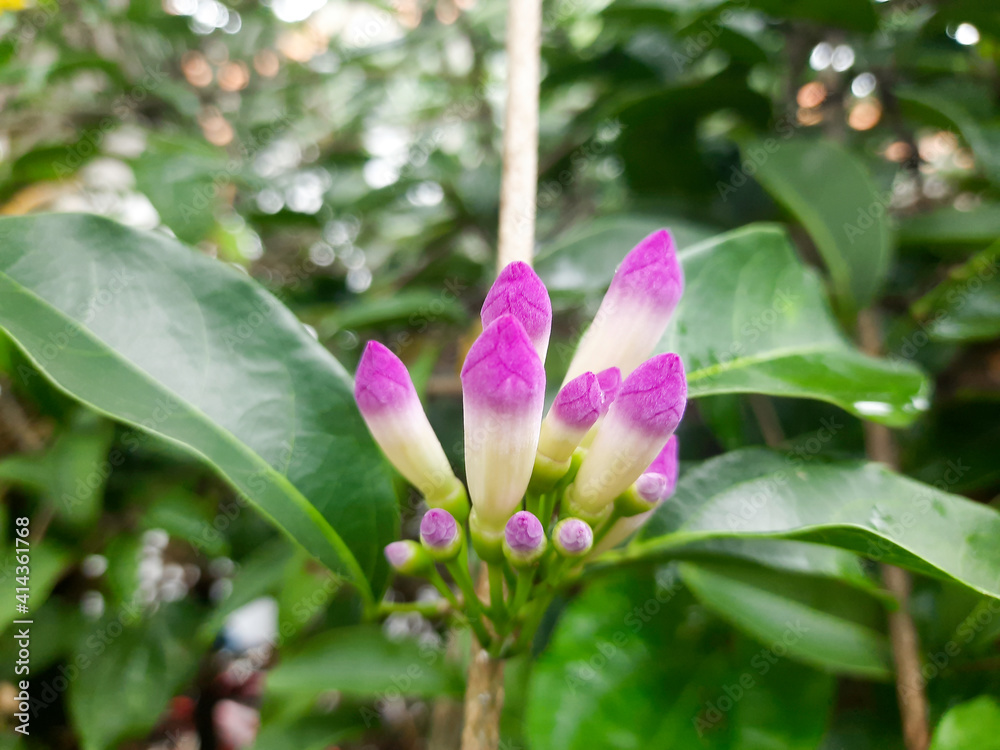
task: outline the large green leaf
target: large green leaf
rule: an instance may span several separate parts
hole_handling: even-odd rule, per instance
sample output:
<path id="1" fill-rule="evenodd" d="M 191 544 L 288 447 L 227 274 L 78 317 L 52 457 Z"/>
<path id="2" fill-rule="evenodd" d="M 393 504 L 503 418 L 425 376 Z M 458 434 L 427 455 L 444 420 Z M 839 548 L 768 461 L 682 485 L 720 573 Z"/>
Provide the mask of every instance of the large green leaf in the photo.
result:
<path id="1" fill-rule="evenodd" d="M 858 416 L 897 427 L 911 422 L 927 404 L 929 386 L 923 375 L 912 364 L 874 359 L 859 352 L 841 333 L 827 305 L 819 278 L 799 261 L 782 229 L 774 225 L 756 224 L 686 247 L 681 243 L 680 255 L 686 278 L 685 292 L 659 349 L 680 353 L 686 365 L 690 398 L 726 393 L 755 392 L 779 396 L 813 398 L 835 404 Z M 655 227 L 629 220 L 617 236 L 606 222 L 589 233 L 580 230 L 576 241 L 562 243 L 543 255 L 536 268 L 544 280 L 558 290 L 570 289 L 580 279 L 589 278 L 588 287 L 603 289 L 639 231 Z M 550 360 L 565 357 L 572 349 L 556 346 L 550 350 Z"/>
<path id="2" fill-rule="evenodd" d="M 101 412 L 143 431 L 160 435 L 209 463 L 241 493 L 328 567 L 349 576 L 370 601 L 384 584 L 388 573 L 380 549 L 397 535 L 397 510 L 387 473 L 354 405 L 349 375 L 279 302 L 244 275 L 159 234 L 137 232 L 98 217 L 83 214 L 5 218 L 0 223 L 0 325 L 55 386 Z"/>
<path id="3" fill-rule="evenodd" d="M 1000 549 L 995 542 L 1000 534 L 1000 515 L 995 510 L 898 475 L 877 464 L 857 462 L 833 464 L 793 462 L 784 456 L 761 448 L 733 452 L 708 461 L 683 475 L 675 495 L 661 506 L 626 551 L 606 554 L 607 559 L 666 555 L 692 541 L 716 538 L 765 536 L 817 542 L 851 550 L 867 556 L 941 578 L 956 580 L 982 593 L 1000 597 Z"/>
<path id="4" fill-rule="evenodd" d="M 972 748 L 979 750 L 1000 750 L 1000 707 L 994 697 L 982 696 L 950 709 L 944 716 L 936 729 L 929 750 L 968 750 Z"/>
<path id="5" fill-rule="evenodd" d="M 908 424 L 927 404 L 928 385 L 922 374 L 910 365 L 871 358 L 857 351 L 841 334 L 825 302 L 819 279 L 796 258 L 784 232 L 770 225 L 753 225 L 719 236 L 681 252 L 687 287 L 659 349 L 682 354 L 687 372 L 690 397 L 732 392 L 753 392 L 819 399 L 839 406 L 856 415 L 891 425 Z"/>
<path id="6" fill-rule="evenodd" d="M 856 592 L 834 581 L 774 571 L 734 562 L 682 563 L 680 569 L 684 582 L 704 604 L 763 643 L 771 645 L 808 664 L 833 671 L 858 675 L 868 678 L 888 678 L 891 674 L 891 662 L 887 640 L 877 628 L 881 610 L 874 599 L 858 596 Z"/>
<path id="7" fill-rule="evenodd" d="M 772 649 L 741 641 L 735 649 L 731 631 L 699 609 L 675 578 L 661 574 L 658 582 L 627 575 L 601 580 L 573 602 L 562 615 L 551 642 L 532 672 L 527 705 L 526 731 L 531 747 L 561 750 L 656 748 L 708 748 L 712 750 L 811 750 L 819 745 L 826 725 L 833 685 L 830 676 L 800 666 Z"/>
<path id="8" fill-rule="evenodd" d="M 805 226 L 822 256 L 830 275 L 837 304 L 851 311 L 867 306 L 876 296 L 890 265 L 892 249 L 888 220 L 888 197 L 879 194 L 861 162 L 845 148 L 827 140 L 794 141 L 783 143 L 772 139 L 747 145 L 743 150 L 745 162 L 756 164 L 755 178 Z"/>

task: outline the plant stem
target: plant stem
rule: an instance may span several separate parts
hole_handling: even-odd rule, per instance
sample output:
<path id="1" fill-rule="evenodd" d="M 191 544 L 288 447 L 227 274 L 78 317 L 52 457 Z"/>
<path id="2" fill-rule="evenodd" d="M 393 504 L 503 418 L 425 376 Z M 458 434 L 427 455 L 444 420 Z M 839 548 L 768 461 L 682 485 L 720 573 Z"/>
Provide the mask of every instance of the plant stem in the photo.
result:
<path id="1" fill-rule="evenodd" d="M 461 611 L 462 607 L 454 593 L 437 570 L 436 567 L 431 567 L 427 577 L 430 581 L 446 599 L 456 611 Z"/>
<path id="2" fill-rule="evenodd" d="M 377 613 L 381 616 L 395 613 L 412 612 L 416 612 L 426 617 L 438 617 L 443 616 L 449 612 L 448 607 L 443 607 L 441 601 L 424 601 L 422 602 L 382 602 L 378 604 Z"/>
<path id="3" fill-rule="evenodd" d="M 512 622 L 526 603 L 531 590 L 536 570 L 535 566 L 527 569 L 519 571 L 517 577 L 517 581 L 513 598 L 509 608 L 509 617 Z"/>
<path id="4" fill-rule="evenodd" d="M 889 629 L 897 675 L 897 696 L 902 719 L 904 740 L 907 750 L 926 750 L 929 743 L 928 703 L 921 671 L 919 636 L 909 611 L 910 580 L 906 571 L 889 565 L 882 565 L 882 581 L 899 602 L 898 609 L 888 614 Z M 885 425 L 864 421 L 866 449 L 870 458 L 898 471 L 898 453 L 892 433 Z M 862 348 L 872 355 L 880 355 L 882 348 L 877 312 L 870 309 L 861 312 L 858 317 L 858 332 Z"/>
<path id="5" fill-rule="evenodd" d="M 468 571 L 465 565 L 466 555 L 460 553 L 458 557 L 445 565 L 458 585 L 463 594 L 465 601 L 469 622 L 480 643 L 481 647 L 485 648 L 489 646 L 491 642 L 489 635 L 482 621 L 482 606 Z"/>
<path id="6" fill-rule="evenodd" d="M 503 589 L 504 577 L 502 564 L 498 563 L 487 563 L 488 570 L 491 608 L 490 616 L 497 628 L 498 632 L 502 632 L 504 624 L 506 620 L 506 609 L 503 596 Z"/>
<path id="7" fill-rule="evenodd" d="M 617 508 L 613 508 L 611 513 L 601 526 L 594 532 L 593 547 L 596 548 L 598 544 L 610 530 L 616 521 L 622 517 Z"/>

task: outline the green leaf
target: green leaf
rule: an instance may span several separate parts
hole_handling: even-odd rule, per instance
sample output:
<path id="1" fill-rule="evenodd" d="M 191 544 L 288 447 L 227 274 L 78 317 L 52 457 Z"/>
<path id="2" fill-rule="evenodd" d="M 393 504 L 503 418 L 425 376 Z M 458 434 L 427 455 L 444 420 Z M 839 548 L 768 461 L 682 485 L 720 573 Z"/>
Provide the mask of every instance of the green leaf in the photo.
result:
<path id="1" fill-rule="evenodd" d="M 837 307 L 853 312 L 870 304 L 877 294 L 891 263 L 893 249 L 887 216 L 888 197 L 879 194 L 861 162 L 847 149 L 828 140 L 793 141 L 782 144 L 773 138 L 751 144 L 743 148 L 744 158 L 757 165 L 754 176 L 776 200 L 786 206 L 806 228 L 822 256 L 830 275 Z"/>
<path id="2" fill-rule="evenodd" d="M 679 243 L 687 287 L 658 351 L 678 352 L 684 359 L 691 398 L 742 392 L 817 399 L 828 402 L 866 419 L 894 426 L 909 424 L 927 405 L 929 385 L 920 371 L 910 363 L 880 360 L 862 354 L 842 335 L 826 303 L 821 282 L 797 257 L 782 229 L 771 224 L 754 224 L 689 246 Z M 579 231 L 576 240 L 569 240 L 544 253 L 536 266 L 539 274 L 553 290 L 570 290 L 583 283 L 584 290 L 606 290 L 614 269 L 638 239 L 662 224 L 629 219 L 620 225 L 609 222 Z M 563 358 L 566 365 L 573 349 L 557 345 L 549 350 L 552 364 Z"/>
<path id="3" fill-rule="evenodd" d="M 691 398 L 722 393 L 754 392 L 827 401 L 861 417 L 897 427 L 911 422 L 927 402 L 928 384 L 919 370 L 907 363 L 892 363 L 863 355 L 847 341 L 832 318 L 818 278 L 797 259 L 783 231 L 771 225 L 752 225 L 717 237 L 681 252 L 687 287 L 658 351 L 678 352 L 684 359 Z"/>
<path id="4" fill-rule="evenodd" d="M 769 570 L 734 562 L 682 563 L 679 570 L 685 583 L 705 605 L 782 656 L 786 650 L 789 655 L 815 667 L 872 679 L 888 679 L 892 673 L 888 641 L 875 627 L 881 612 L 874 599 L 866 600 L 851 590 L 833 581 Z"/>
<path id="5" fill-rule="evenodd" d="M 960 210 L 950 206 L 944 206 L 928 213 L 921 213 L 902 219 L 898 235 L 900 244 L 921 246 L 926 245 L 964 245 L 987 244 L 994 241 L 1000 234 L 1000 203 L 985 203 L 969 211 Z"/>
<path id="6" fill-rule="evenodd" d="M 974 747 L 978 750 L 1000 750 L 1000 707 L 995 698 L 985 695 L 950 709 L 943 717 L 935 730 L 929 750 L 969 750 Z"/>
<path id="7" fill-rule="evenodd" d="M 460 695 L 463 684 L 462 676 L 455 667 L 447 662 L 443 650 L 414 640 L 389 641 L 377 626 L 358 626 L 335 629 L 312 638 L 284 654 L 280 664 L 268 674 L 268 690 L 280 693 L 319 692 L 330 690 L 340 690 L 353 695 L 383 697 L 387 694 L 426 696 L 446 694 Z"/>
<path id="8" fill-rule="evenodd" d="M 609 578 L 591 586 L 563 612 L 551 642 L 532 672 L 527 705 L 526 733 L 531 746 L 553 750 L 588 750 L 592 748 L 707 748 L 711 750 L 811 750 L 819 745 L 827 722 L 833 686 L 831 677 L 777 657 L 773 651 L 741 642 L 734 650 L 732 633 L 698 608 L 670 572 L 662 570 L 657 582 L 628 575 Z"/>
<path id="9" fill-rule="evenodd" d="M 362 733 L 365 727 L 352 716 L 353 723 L 331 716 L 310 716 L 299 720 L 285 723 L 263 723 L 253 745 L 253 750 L 286 750 L 291 747 L 297 750 L 324 750 L 346 740 L 352 739 L 357 735 Z"/>
<path id="10" fill-rule="evenodd" d="M 951 342 L 986 341 L 1000 336 L 1000 243 L 996 244 L 976 255 L 966 263 L 952 270 L 948 278 L 912 305 L 912 312 L 932 337 L 937 340 Z"/>
<path id="11" fill-rule="evenodd" d="M 34 542 L 30 537 L 28 550 L 30 574 L 28 605 L 29 612 L 33 612 L 47 600 L 52 589 L 67 570 L 74 558 L 72 553 L 51 540 L 44 540 L 40 543 Z M 16 559 L 16 554 L 23 554 L 25 547 L 18 547 L 11 541 L 9 547 L 4 550 L 0 572 L 3 599 L 0 603 L 0 631 L 14 620 L 25 615 L 15 611 L 19 601 L 15 599 L 16 589 L 22 583 L 17 581 L 19 563 Z"/>
<path id="12" fill-rule="evenodd" d="M 805 463 L 762 449 L 746 449 L 709 460 L 684 474 L 672 499 L 662 504 L 626 551 L 606 554 L 608 560 L 621 556 L 629 559 L 670 555 L 676 549 L 694 541 L 719 538 L 766 537 L 785 538 L 827 544 L 936 577 L 955 580 L 985 595 L 1000 597 L 1000 548 L 994 543 L 1000 532 L 1000 515 L 995 510 L 895 474 L 879 464 L 856 462 L 835 464 Z"/>
<path id="13" fill-rule="evenodd" d="M 398 512 L 385 467 L 354 405 L 349 376 L 280 303 L 245 276 L 160 234 L 136 232 L 96 216 L 63 214 L 5 218 L 0 223 L 0 325 L 42 372 L 60 389 L 108 416 L 169 440 L 208 463 L 263 512 L 328 567 L 351 578 L 370 602 L 385 583 L 388 571 L 380 549 L 397 536 Z"/>
<path id="14" fill-rule="evenodd" d="M 81 736 L 83 750 L 103 750 L 117 746 L 120 740 L 144 735 L 154 726 L 179 687 L 192 677 L 196 671 L 199 655 L 180 635 L 189 632 L 188 624 L 175 612 L 158 614 L 148 621 L 135 622 L 139 613 L 130 607 L 111 614 L 82 635 L 76 651 L 75 667 L 79 670 L 76 679 L 70 681 L 68 703 L 74 726 Z M 113 696 L 113 710 L 109 710 L 109 701 Z"/>

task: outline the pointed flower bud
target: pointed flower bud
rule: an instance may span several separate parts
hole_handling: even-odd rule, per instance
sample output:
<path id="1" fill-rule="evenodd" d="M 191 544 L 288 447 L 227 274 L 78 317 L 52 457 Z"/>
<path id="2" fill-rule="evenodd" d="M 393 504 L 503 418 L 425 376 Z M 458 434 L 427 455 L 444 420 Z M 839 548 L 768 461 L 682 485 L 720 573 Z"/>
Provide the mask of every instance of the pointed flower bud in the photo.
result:
<path id="1" fill-rule="evenodd" d="M 503 548 L 504 554 L 514 567 L 519 568 L 527 567 L 537 562 L 545 552 L 547 545 L 547 541 L 542 523 L 536 516 L 527 511 L 518 511 L 507 521 L 504 532 Z"/>
<path id="2" fill-rule="evenodd" d="M 516 318 L 524 328 L 541 361 L 545 360 L 551 330 L 552 314 L 551 304 L 547 290 L 542 281 L 528 264 L 520 260 L 509 264 L 501 271 L 485 299 L 481 312 L 481 317 L 484 328 L 503 315 L 508 314 Z"/>
<path id="3" fill-rule="evenodd" d="M 620 368 L 626 376 L 654 351 L 683 292 L 684 280 L 673 239 L 667 230 L 659 230 L 645 238 L 626 256 L 617 270 L 593 322 L 581 340 L 566 375 L 567 381 L 586 371 L 598 371 L 613 365 Z"/>
<path id="4" fill-rule="evenodd" d="M 542 423 L 538 449 L 538 453 L 557 463 L 567 462 L 588 431 L 596 422 L 603 412 L 604 396 L 600 387 L 598 378 L 594 373 L 586 372 L 567 383 L 558 393 L 548 413 Z"/>
<path id="5" fill-rule="evenodd" d="M 380 342 L 370 341 L 364 351 L 355 376 L 355 398 L 362 415 L 375 440 L 385 455 L 401 474 L 421 492 L 432 507 L 445 506 L 463 518 L 467 515 L 467 500 L 461 484 L 455 475 L 421 405 L 409 374 L 400 359 Z"/>
<path id="6" fill-rule="evenodd" d="M 615 401 L 604 419 L 572 485 L 567 490 L 566 496 L 572 513 L 588 520 L 598 518 L 604 514 L 613 500 L 635 482 L 662 449 L 680 421 L 686 404 L 686 382 L 681 358 L 675 354 L 661 354 L 645 362 L 625 380 Z"/>
<path id="7" fill-rule="evenodd" d="M 589 553 L 593 545 L 594 536 L 592 528 L 583 520 L 571 517 L 560 521 L 553 530 L 552 536 L 553 544 L 560 555 L 570 558 L 582 557 Z"/>
<path id="8" fill-rule="evenodd" d="M 454 518 L 448 511 L 438 508 L 433 508 L 427 511 L 421 520 L 420 529 L 420 537 L 424 548 L 432 558 L 440 562 L 447 562 L 458 556 L 463 540 L 463 533 L 461 528 Z"/>
<path id="9" fill-rule="evenodd" d="M 410 540 L 391 542 L 384 550 L 385 556 L 391 567 L 398 572 L 407 575 L 420 575 L 428 570 L 433 563 L 427 552 L 417 542 Z"/>
<path id="10" fill-rule="evenodd" d="M 626 517 L 640 514 L 653 509 L 658 504 L 672 495 L 675 488 L 678 474 L 678 439 L 674 434 L 651 464 L 629 489 L 617 498 L 615 502 L 618 512 Z"/>
<path id="11" fill-rule="evenodd" d="M 497 538 L 507 520 L 519 505 L 529 482 L 536 452 L 544 397 L 545 377 L 543 366 L 521 323 L 513 316 L 503 315 L 490 324 L 471 347 L 461 372 L 464 410 L 466 467 L 469 490 L 479 530 Z"/>

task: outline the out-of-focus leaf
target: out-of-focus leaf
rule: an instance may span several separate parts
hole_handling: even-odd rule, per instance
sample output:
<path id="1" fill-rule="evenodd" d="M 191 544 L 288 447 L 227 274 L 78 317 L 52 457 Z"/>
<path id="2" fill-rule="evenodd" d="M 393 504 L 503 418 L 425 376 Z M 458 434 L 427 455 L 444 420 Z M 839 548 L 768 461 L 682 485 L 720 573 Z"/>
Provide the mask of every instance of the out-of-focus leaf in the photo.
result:
<path id="1" fill-rule="evenodd" d="M 822 256 L 830 275 L 836 302 L 850 312 L 867 306 L 879 291 L 892 259 L 892 245 L 888 221 L 888 197 L 879 194 L 861 162 L 847 149 L 827 140 L 792 141 L 784 143 L 772 139 L 749 144 L 743 148 L 744 159 L 757 165 L 754 177 L 805 226 Z"/>
<path id="2" fill-rule="evenodd" d="M 182 636 L 190 631 L 190 622 L 176 611 L 166 615 L 161 613 L 143 621 L 138 609 L 124 609 L 111 613 L 80 636 L 75 660 L 79 673 L 69 686 L 69 711 L 81 736 L 83 750 L 103 750 L 119 746 L 120 740 L 143 736 L 154 726 L 178 688 L 194 675 L 199 655 Z M 109 696 L 114 696 L 114 710 L 109 710 Z M 86 658 L 86 668 L 81 665 L 81 657 Z"/>
<path id="3" fill-rule="evenodd" d="M 834 581 L 767 570 L 750 565 L 728 562 L 682 563 L 680 569 L 683 581 L 704 604 L 766 645 L 786 649 L 788 654 L 810 665 L 840 673 L 852 674 L 870 679 L 886 679 L 893 673 L 887 639 L 874 626 L 882 612 L 873 599 L 867 599 Z"/>
<path id="4" fill-rule="evenodd" d="M 988 487 L 1000 480 L 1000 463 L 996 459 L 996 446 L 1000 444 L 1000 403 L 985 401 L 958 401 L 942 405 L 933 411 L 930 417 L 910 439 L 904 456 L 906 473 L 923 482 L 959 493 L 964 493 Z"/>
<path id="5" fill-rule="evenodd" d="M 898 475 L 875 463 L 850 463 L 832 464 L 792 462 L 783 456 L 760 448 L 729 452 L 683 474 L 674 497 L 661 505 L 625 552 L 605 554 L 630 558 L 665 556 L 684 544 L 705 539 L 764 536 L 810 541 L 838 547 L 939 578 L 952 579 L 989 596 L 1000 597 L 1000 550 L 993 541 L 1000 532 L 1000 515 L 995 510 Z"/>
<path id="6" fill-rule="evenodd" d="M 625 214 L 611 217 L 602 217 L 567 232 L 548 245 L 540 252 L 535 264 L 536 271 L 543 279 L 550 293 L 554 295 L 599 297 L 604 292 L 615 270 L 628 251 L 649 234 L 663 228 L 670 229 L 678 248 L 686 248 L 709 238 L 717 232 L 713 229 L 673 216 L 647 216 L 639 214 Z"/>
<path id="7" fill-rule="evenodd" d="M 340 306 L 333 311 L 319 318 L 316 327 L 321 337 L 326 338 L 342 330 L 397 325 L 406 325 L 411 336 L 425 332 L 428 328 L 449 323 L 461 323 L 468 319 L 468 314 L 454 292 L 449 290 L 435 291 L 427 289 L 399 290 L 388 297 L 363 300 L 350 305 Z"/>
<path id="8" fill-rule="evenodd" d="M 922 245 L 938 246 L 987 244 L 996 240 L 1000 235 L 1000 203 L 985 203 L 969 211 L 959 210 L 950 206 L 943 207 L 929 213 L 918 214 L 901 219 L 898 234 L 900 245 Z"/>
<path id="9" fill-rule="evenodd" d="M 931 336 L 939 341 L 960 342 L 988 340 L 1000 336 L 1000 243 L 996 243 L 959 267 L 952 269 L 948 278 L 912 305 L 912 312 Z"/>
<path id="10" fill-rule="evenodd" d="M 268 674 L 268 690 L 280 693 L 309 692 L 317 693 L 329 690 L 340 690 L 353 695 L 382 697 L 386 694 L 428 696 L 445 694 L 458 695 L 462 690 L 463 678 L 454 665 L 446 661 L 444 651 L 434 646 L 418 644 L 415 640 L 391 641 L 375 625 L 335 629 L 312 638 L 284 654 L 280 664 Z"/>
<path id="11" fill-rule="evenodd" d="M 992 696 L 982 696 L 951 709 L 943 716 L 934 733 L 929 750 L 1000 750 L 1000 705 Z"/>
<path id="12" fill-rule="evenodd" d="M 747 643 L 733 650 L 731 633 L 693 607 L 690 596 L 671 576 L 661 575 L 659 583 L 628 576 L 610 578 L 592 586 L 563 612 L 552 640 L 533 670 L 527 704 L 526 730 L 531 746 L 562 750 L 651 747 L 706 748 L 713 750 L 810 750 L 818 745 L 826 725 L 833 684 L 829 676 L 779 658 L 776 651 Z"/>
<path id="13" fill-rule="evenodd" d="M 29 536 L 29 547 L 16 547 L 13 542 L 3 551 L 2 564 L 0 564 L 0 588 L 3 598 L 0 602 L 0 630 L 15 619 L 22 618 L 27 614 L 16 611 L 20 601 L 15 598 L 16 588 L 25 584 L 25 571 L 17 571 L 21 564 L 16 559 L 16 555 L 28 553 L 28 586 L 30 590 L 27 599 L 28 612 L 33 612 L 45 602 L 52 589 L 65 572 L 74 558 L 72 552 L 49 540 L 34 544 Z M 20 575 L 22 581 L 17 580 Z"/>
<path id="14" fill-rule="evenodd" d="M 380 549 L 397 536 L 398 512 L 386 470 L 353 402 L 350 377 L 331 355 L 321 347 L 287 309 L 248 278 L 161 235 L 134 231 L 94 216 L 62 215 L 3 218 L 0 224 L 0 325 L 41 371 L 62 390 L 107 415 L 167 439 L 206 461 L 270 518 L 331 569 L 346 574 L 370 602 L 385 583 L 388 571 Z"/>
<path id="15" fill-rule="evenodd" d="M 286 723 L 263 723 L 251 750 L 287 750 L 291 748 L 298 750 L 323 750 L 352 738 L 364 731 L 365 726 L 357 721 L 349 722 L 341 718 L 329 716 L 311 716 L 300 720 Z"/>

